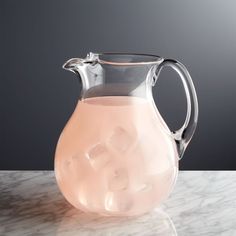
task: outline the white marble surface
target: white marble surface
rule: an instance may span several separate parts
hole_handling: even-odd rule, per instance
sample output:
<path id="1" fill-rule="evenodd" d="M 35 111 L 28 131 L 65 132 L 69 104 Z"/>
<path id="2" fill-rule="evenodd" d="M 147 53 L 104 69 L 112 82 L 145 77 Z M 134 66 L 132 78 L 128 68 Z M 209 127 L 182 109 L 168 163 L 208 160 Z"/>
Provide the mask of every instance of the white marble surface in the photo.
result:
<path id="1" fill-rule="evenodd" d="M 57 187 L 55 182 L 54 173 L 50 171 L 0 171 L 0 235 L 20 236 L 23 235 L 52 235 L 65 236 L 69 235 L 118 236 L 128 235 L 143 236 L 150 235 L 173 236 L 175 235 L 182 236 L 202 235 L 207 236 L 215 235 L 232 236 L 236 235 L 236 171 L 184 171 L 180 172 L 174 191 L 166 202 L 159 208 L 143 216 L 134 218 L 111 218 L 85 214 L 73 208 L 64 200 Z"/>

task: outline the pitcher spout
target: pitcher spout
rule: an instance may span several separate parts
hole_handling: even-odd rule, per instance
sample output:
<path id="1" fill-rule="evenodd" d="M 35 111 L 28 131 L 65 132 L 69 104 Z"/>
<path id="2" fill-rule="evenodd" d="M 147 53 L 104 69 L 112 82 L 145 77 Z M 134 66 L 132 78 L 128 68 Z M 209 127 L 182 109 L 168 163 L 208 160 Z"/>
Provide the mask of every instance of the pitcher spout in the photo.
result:
<path id="1" fill-rule="evenodd" d="M 98 54 L 93 53 L 89 53 L 85 58 L 74 58 L 70 59 L 63 64 L 62 68 L 66 70 L 70 71 L 74 73 L 79 77 L 81 82 L 82 82 L 82 86 L 81 97 L 84 97 L 90 88 L 103 83 L 102 68 L 103 67 L 99 66 L 98 59 Z"/>
<path id="2" fill-rule="evenodd" d="M 79 73 L 80 68 L 86 66 L 84 65 L 93 64 L 97 61 L 98 57 L 97 55 L 93 53 L 88 53 L 90 54 L 87 54 L 86 58 L 82 59 L 83 58 L 74 58 L 70 59 L 63 64 L 62 68 L 73 72 L 77 74 L 78 73 Z"/>
<path id="3" fill-rule="evenodd" d="M 63 69 L 71 71 L 75 73 L 78 73 L 79 66 L 83 66 L 83 63 L 80 58 L 74 58 L 70 59 L 64 63 L 62 67 Z"/>

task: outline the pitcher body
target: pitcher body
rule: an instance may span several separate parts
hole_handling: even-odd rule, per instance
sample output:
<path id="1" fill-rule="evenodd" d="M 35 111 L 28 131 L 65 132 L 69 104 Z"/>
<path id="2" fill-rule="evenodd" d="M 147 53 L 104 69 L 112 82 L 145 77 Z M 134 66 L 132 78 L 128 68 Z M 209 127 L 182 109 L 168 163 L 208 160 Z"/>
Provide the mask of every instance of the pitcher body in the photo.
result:
<path id="1" fill-rule="evenodd" d="M 188 86 L 184 88 L 191 92 L 192 97 L 187 92 L 188 112 L 183 128 L 175 132 L 170 131 L 160 114 L 154 102 L 152 95 L 152 87 L 155 83 L 161 68 L 165 62 L 162 58 L 153 56 L 129 54 L 89 54 L 86 59 L 73 59 L 67 62 L 63 67 L 80 75 L 83 86 L 82 92 L 75 110 L 66 125 L 58 141 L 55 158 L 55 168 L 56 178 L 60 189 L 64 196 L 73 206 L 86 212 L 91 212 L 106 215 L 137 215 L 142 214 L 157 206 L 168 197 L 175 183 L 178 172 L 178 162 L 192 136 L 196 126 L 197 116 L 197 102 L 194 87 Z M 179 69 L 180 76 L 184 74 Z"/>

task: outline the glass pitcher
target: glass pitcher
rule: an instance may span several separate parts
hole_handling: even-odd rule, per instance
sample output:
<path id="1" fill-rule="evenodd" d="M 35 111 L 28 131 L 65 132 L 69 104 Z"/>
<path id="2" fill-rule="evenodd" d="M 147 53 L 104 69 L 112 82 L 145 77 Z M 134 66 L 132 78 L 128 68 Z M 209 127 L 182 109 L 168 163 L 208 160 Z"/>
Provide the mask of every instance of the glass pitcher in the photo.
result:
<path id="1" fill-rule="evenodd" d="M 55 173 L 58 185 L 63 195 L 73 206 L 86 212 L 91 212 L 106 215 L 128 216 L 142 214 L 157 206 L 168 197 L 176 181 L 178 170 L 178 163 L 194 133 L 198 117 L 198 103 L 193 83 L 187 69 L 180 63 L 174 60 L 152 55 L 140 54 L 112 53 L 89 53 L 85 59 L 76 58 L 70 59 L 62 67 L 79 75 L 82 83 L 82 91 L 76 108 L 61 134 L 57 145 L 55 157 Z M 187 100 L 187 114 L 184 124 L 179 130 L 171 132 L 164 121 L 155 105 L 152 94 L 152 88 L 155 84 L 161 69 L 166 66 L 170 66 L 178 73 L 182 81 Z"/>

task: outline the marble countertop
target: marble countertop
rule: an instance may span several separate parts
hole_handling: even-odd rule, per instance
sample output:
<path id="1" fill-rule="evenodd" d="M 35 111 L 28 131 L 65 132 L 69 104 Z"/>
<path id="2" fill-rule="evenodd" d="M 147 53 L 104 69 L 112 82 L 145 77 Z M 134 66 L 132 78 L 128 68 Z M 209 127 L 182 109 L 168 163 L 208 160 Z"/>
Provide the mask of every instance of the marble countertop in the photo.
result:
<path id="1" fill-rule="evenodd" d="M 198 235 L 211 236 L 215 235 L 232 236 L 236 235 L 236 171 L 181 171 L 178 178 L 175 188 L 168 200 L 158 208 L 147 214 L 140 217 L 130 218 L 112 218 L 93 215 L 83 213 L 75 209 L 68 203 L 64 200 L 57 187 L 54 176 L 54 172 L 50 171 L 0 171 L 0 235 L 20 236 L 23 235 L 51 235 L 66 236 L 70 235 L 117 236 L 129 235 L 140 236 L 158 235 L 165 236 L 187 236 Z"/>

